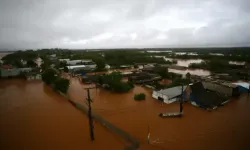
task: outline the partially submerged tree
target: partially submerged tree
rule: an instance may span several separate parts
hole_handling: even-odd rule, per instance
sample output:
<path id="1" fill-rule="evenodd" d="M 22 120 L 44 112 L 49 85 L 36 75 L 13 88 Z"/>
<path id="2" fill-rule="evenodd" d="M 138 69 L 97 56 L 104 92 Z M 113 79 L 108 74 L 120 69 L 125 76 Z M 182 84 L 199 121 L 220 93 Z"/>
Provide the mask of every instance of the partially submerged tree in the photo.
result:
<path id="1" fill-rule="evenodd" d="M 186 78 L 189 79 L 191 78 L 191 74 L 189 72 L 186 74 Z"/>
<path id="2" fill-rule="evenodd" d="M 53 82 L 57 79 L 59 75 L 55 69 L 49 68 L 50 69 L 46 69 L 42 74 L 42 78 L 43 82 L 47 83 L 45 84 L 50 84 L 55 83 Z"/>
<path id="3" fill-rule="evenodd" d="M 54 83 L 54 88 L 59 91 L 65 94 L 67 93 L 69 87 L 70 81 L 68 79 L 62 78 L 61 79 L 60 77 L 56 79 Z"/>
<path id="4" fill-rule="evenodd" d="M 120 79 L 122 79 L 122 76 L 120 72 L 113 72 L 113 73 L 106 75 L 100 76 L 98 80 L 98 83 L 102 85 L 105 85 L 105 88 L 112 91 L 117 92 L 127 92 L 134 87 L 132 83 L 130 82 L 124 82 Z"/>
<path id="5" fill-rule="evenodd" d="M 95 62 L 97 66 L 96 68 L 96 71 L 103 71 L 105 68 L 105 60 L 102 58 L 95 58 L 94 57 L 93 62 Z"/>
<path id="6" fill-rule="evenodd" d="M 32 60 L 28 60 L 27 63 L 27 67 L 29 67 L 33 68 L 37 67 L 37 64 Z"/>
<path id="7" fill-rule="evenodd" d="M 141 100 L 145 100 L 146 99 L 146 95 L 143 93 L 138 93 L 140 94 L 135 94 L 134 96 L 134 100 L 140 101 Z"/>

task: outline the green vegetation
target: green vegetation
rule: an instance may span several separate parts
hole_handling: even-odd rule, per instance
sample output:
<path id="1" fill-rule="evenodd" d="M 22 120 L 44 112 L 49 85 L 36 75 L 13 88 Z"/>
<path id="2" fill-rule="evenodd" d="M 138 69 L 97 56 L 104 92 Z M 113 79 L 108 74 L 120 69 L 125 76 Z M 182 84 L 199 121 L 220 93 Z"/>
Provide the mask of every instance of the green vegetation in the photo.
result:
<path id="1" fill-rule="evenodd" d="M 65 94 L 67 93 L 69 86 L 70 83 L 68 79 L 63 79 L 65 78 L 58 77 L 54 82 L 54 88 L 59 91 Z"/>
<path id="2" fill-rule="evenodd" d="M 212 59 L 207 61 L 204 61 L 198 64 L 199 63 L 194 63 L 189 65 L 190 68 L 200 69 L 204 69 L 214 72 L 224 72 L 231 69 L 239 69 L 243 67 L 241 66 L 229 64 L 227 60 L 215 58 Z"/>
<path id="3" fill-rule="evenodd" d="M 121 80 L 122 78 L 122 76 L 120 72 L 113 72 L 113 73 L 106 75 L 100 76 L 98 80 L 98 83 L 104 87 L 105 89 L 110 90 L 116 92 L 127 92 L 133 88 L 133 84 L 130 82 L 125 82 Z"/>
<path id="4" fill-rule="evenodd" d="M 143 93 L 138 93 L 140 94 L 135 94 L 134 96 L 134 100 L 141 101 L 141 100 L 145 100 L 146 99 L 146 95 Z"/>
<path id="5" fill-rule="evenodd" d="M 102 58 L 100 58 L 96 57 L 98 58 L 93 58 L 93 63 L 94 61 L 97 66 L 95 71 L 104 71 L 105 69 L 105 60 Z"/>
<path id="6" fill-rule="evenodd" d="M 27 65 L 25 66 L 33 68 L 37 67 L 37 64 L 32 60 L 28 60 L 27 63 Z"/>
<path id="7" fill-rule="evenodd" d="M 52 68 L 48 68 L 50 69 L 46 69 L 42 74 L 42 78 L 43 82 L 44 82 L 49 85 L 53 85 L 52 86 L 54 89 L 59 91 L 63 93 L 67 93 L 68 88 L 70 83 L 68 79 L 61 78 L 57 70 Z"/>
<path id="8" fill-rule="evenodd" d="M 58 77 L 59 75 L 55 69 L 49 68 L 50 69 L 46 69 L 42 74 L 42 81 L 46 83 L 47 84 L 53 84 Z"/>
<path id="9" fill-rule="evenodd" d="M 153 72 L 159 75 L 163 78 L 168 78 L 169 77 L 168 68 L 164 67 L 155 67 L 153 70 Z"/>
<path id="10" fill-rule="evenodd" d="M 189 72 L 185 75 L 186 79 L 190 79 L 191 78 L 191 74 Z"/>

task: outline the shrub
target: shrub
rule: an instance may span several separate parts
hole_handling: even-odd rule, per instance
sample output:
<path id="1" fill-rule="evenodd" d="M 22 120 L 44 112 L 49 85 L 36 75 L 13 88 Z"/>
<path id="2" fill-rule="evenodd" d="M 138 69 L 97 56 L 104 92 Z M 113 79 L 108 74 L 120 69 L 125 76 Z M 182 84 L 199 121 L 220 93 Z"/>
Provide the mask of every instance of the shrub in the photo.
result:
<path id="1" fill-rule="evenodd" d="M 137 101 L 144 100 L 145 100 L 146 97 L 144 93 L 138 93 L 140 94 L 135 94 L 134 96 L 134 100 L 139 100 Z"/>
<path id="2" fill-rule="evenodd" d="M 69 83 L 70 83 L 68 79 L 62 78 L 57 78 L 55 82 L 54 81 L 54 86 L 55 90 L 57 90 L 65 94 L 66 94 L 69 87 Z"/>

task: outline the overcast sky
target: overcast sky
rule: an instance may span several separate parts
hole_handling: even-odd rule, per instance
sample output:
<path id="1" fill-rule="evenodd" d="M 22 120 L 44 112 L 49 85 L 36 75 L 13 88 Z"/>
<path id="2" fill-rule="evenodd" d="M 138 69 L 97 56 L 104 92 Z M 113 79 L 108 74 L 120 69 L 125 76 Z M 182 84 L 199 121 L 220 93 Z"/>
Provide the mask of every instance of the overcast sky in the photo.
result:
<path id="1" fill-rule="evenodd" d="M 183 47 L 216 46 L 250 46 L 250 0 L 0 0 L 0 49 L 4 49 L 51 48 L 103 48 L 154 47 Z"/>

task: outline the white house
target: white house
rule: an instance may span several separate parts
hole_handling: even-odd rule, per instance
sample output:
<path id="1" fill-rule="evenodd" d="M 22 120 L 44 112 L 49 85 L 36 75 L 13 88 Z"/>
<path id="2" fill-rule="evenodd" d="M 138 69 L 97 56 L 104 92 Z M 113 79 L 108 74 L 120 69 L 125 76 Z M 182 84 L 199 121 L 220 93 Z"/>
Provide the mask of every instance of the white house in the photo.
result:
<path id="1" fill-rule="evenodd" d="M 92 70 L 96 68 L 96 65 L 76 65 L 74 66 L 67 66 L 68 69 L 71 73 L 71 71 L 82 70 Z"/>
<path id="2" fill-rule="evenodd" d="M 60 63 L 61 62 L 65 61 L 66 62 L 71 60 L 69 59 L 59 59 Z"/>
<path id="3" fill-rule="evenodd" d="M 40 67 L 43 61 L 39 56 L 35 61 L 35 63 L 36 63 L 38 67 Z"/>
<path id="4" fill-rule="evenodd" d="M 163 101 L 165 103 L 169 104 L 174 102 L 177 101 L 180 96 L 181 96 L 182 92 L 182 86 L 176 86 L 178 87 L 174 87 L 170 88 L 157 91 L 153 91 L 152 96 L 153 98 Z M 184 92 L 187 86 L 183 86 L 183 90 Z"/>

